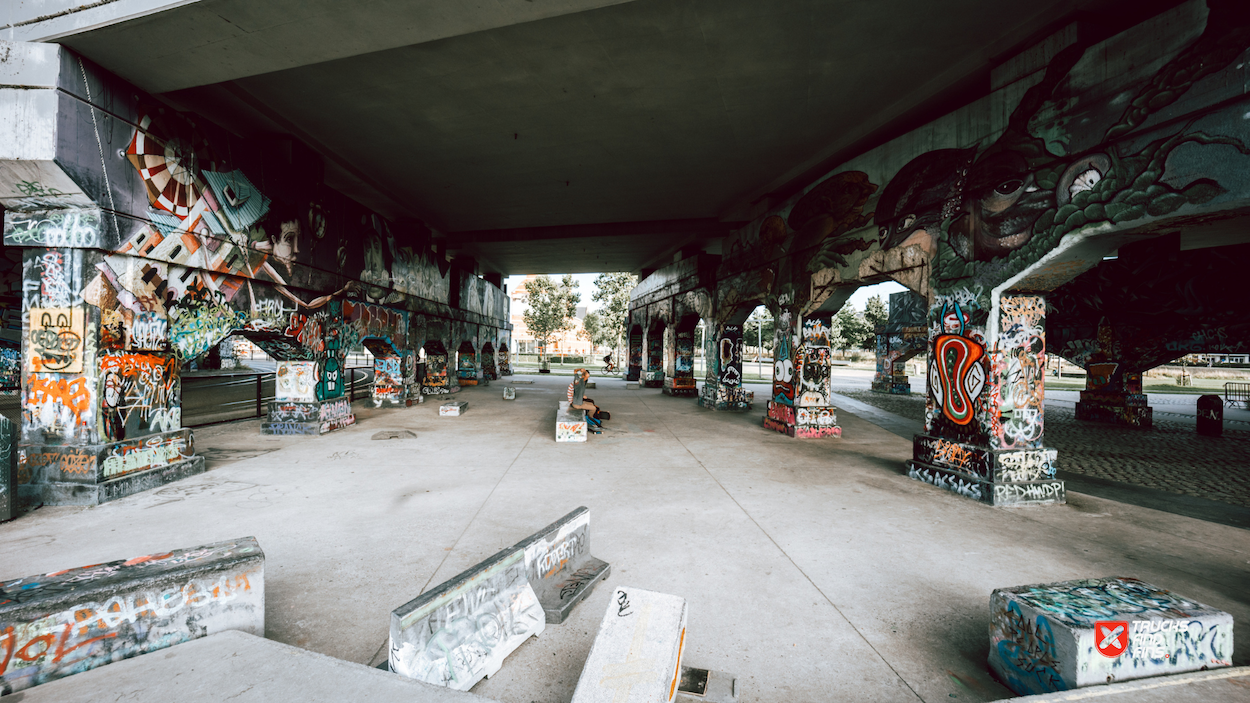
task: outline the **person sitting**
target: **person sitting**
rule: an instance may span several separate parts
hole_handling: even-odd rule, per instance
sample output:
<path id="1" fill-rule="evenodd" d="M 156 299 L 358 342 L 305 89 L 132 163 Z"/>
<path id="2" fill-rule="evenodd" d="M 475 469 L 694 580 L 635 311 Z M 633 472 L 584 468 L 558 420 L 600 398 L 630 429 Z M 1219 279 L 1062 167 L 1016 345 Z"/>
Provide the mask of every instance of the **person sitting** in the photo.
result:
<path id="1" fill-rule="evenodd" d="M 598 418 L 599 408 L 594 404 L 593 400 L 584 396 L 585 387 L 590 373 L 582 367 L 574 370 L 573 380 L 568 387 L 567 396 L 570 409 L 581 409 L 585 411 L 585 416 L 589 429 L 596 433 L 600 432 L 602 427 L 602 421 Z"/>

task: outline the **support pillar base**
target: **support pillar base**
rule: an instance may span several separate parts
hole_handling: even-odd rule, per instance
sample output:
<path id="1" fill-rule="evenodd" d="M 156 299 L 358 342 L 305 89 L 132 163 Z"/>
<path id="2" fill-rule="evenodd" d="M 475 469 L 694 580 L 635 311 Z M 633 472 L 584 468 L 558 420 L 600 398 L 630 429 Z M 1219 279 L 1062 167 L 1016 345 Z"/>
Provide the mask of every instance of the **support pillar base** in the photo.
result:
<path id="1" fill-rule="evenodd" d="M 1057 451 L 1052 449 L 994 450 L 985 447 L 961 443 L 930 435 L 915 435 L 913 461 L 907 462 L 909 477 L 935 485 L 990 505 L 1005 506 L 1060 504 L 1066 502 L 1064 482 L 1055 478 Z"/>
<path id="2" fill-rule="evenodd" d="M 273 401 L 269 403 L 267 420 L 261 424 L 261 434 L 270 435 L 318 435 L 355 424 L 356 419 L 348 399 L 341 398 L 329 400 L 311 402 Z"/>
<path id="3" fill-rule="evenodd" d="M 768 400 L 768 411 L 763 420 L 764 427 L 795 438 L 841 438 L 843 429 L 836 424 L 836 409 L 832 407 L 811 408 L 807 407 L 796 408 Z"/>
<path id="4" fill-rule="evenodd" d="M 881 382 L 873 380 L 871 387 L 871 391 L 882 393 L 902 395 L 911 395 L 911 387 L 909 382 L 889 381 Z"/>
<path id="5" fill-rule="evenodd" d="M 1076 403 L 1075 412 L 1076 419 L 1086 421 L 1108 423 L 1143 429 L 1153 429 L 1152 408 L 1147 405 L 1147 396 L 1143 394 L 1106 393 L 1095 391 L 1082 391 L 1080 401 Z"/>
<path id="6" fill-rule="evenodd" d="M 203 456 L 195 456 L 186 460 L 129 474 L 97 484 L 61 482 L 30 484 L 20 486 L 19 495 L 25 503 L 41 503 L 45 505 L 63 505 L 84 506 L 97 505 L 159 487 L 206 471 Z"/>
<path id="7" fill-rule="evenodd" d="M 643 374 L 643 386 L 650 388 L 662 388 L 665 381 L 665 377 L 663 371 L 649 371 Z"/>
<path id="8" fill-rule="evenodd" d="M 738 412 L 748 412 L 753 408 L 754 395 L 753 391 L 748 391 L 739 386 L 727 386 L 708 382 L 702 386 L 698 399 L 698 404 L 702 407 L 712 410 Z"/>
<path id="9" fill-rule="evenodd" d="M 664 379 L 662 393 L 674 397 L 698 397 L 698 392 L 697 384 L 693 378 L 685 377 L 668 377 Z"/>

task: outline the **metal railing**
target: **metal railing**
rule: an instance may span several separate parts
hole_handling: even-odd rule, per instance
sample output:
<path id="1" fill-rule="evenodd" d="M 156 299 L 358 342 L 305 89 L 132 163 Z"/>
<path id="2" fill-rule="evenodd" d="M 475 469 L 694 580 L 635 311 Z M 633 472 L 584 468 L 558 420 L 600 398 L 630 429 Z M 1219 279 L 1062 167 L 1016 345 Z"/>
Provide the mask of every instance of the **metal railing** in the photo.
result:
<path id="1" fill-rule="evenodd" d="M 199 427 L 237 420 L 264 417 L 266 413 L 266 403 L 275 399 L 275 372 L 246 372 L 188 376 L 182 378 L 183 427 Z M 370 397 L 373 383 L 373 367 L 346 367 L 349 403 L 360 397 Z"/>

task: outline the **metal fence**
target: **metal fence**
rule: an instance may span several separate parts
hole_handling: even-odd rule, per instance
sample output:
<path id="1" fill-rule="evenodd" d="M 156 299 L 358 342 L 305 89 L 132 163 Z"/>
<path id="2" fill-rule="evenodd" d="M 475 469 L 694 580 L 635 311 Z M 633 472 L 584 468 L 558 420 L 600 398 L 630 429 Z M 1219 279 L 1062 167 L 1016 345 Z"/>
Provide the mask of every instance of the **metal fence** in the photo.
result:
<path id="1" fill-rule="evenodd" d="M 184 427 L 197 427 L 236 420 L 263 417 L 267 410 L 267 402 L 274 400 L 275 376 L 273 372 L 228 373 L 187 375 L 182 378 L 182 423 Z M 346 396 L 352 401 L 371 396 L 374 382 L 373 366 L 346 367 L 348 387 Z M 21 390 L 0 388 L 0 414 L 21 427 Z"/>

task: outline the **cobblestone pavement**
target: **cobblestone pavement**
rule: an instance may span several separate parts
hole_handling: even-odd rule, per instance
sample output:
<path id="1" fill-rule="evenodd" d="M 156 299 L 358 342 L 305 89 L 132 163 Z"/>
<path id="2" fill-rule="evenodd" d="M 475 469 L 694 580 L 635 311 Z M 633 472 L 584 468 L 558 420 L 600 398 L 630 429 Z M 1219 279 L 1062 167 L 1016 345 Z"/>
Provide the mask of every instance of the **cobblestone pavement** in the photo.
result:
<path id="1" fill-rule="evenodd" d="M 1226 423 L 1223 436 L 1215 438 L 1196 435 L 1193 420 L 1156 411 L 1153 431 L 1143 431 L 1096 423 L 1078 422 L 1071 407 L 1053 406 L 1048 403 L 1045 412 L 1045 446 L 1058 450 L 1059 470 L 1186 495 L 1250 507 L 1250 432 L 1243 423 Z M 924 418 L 924 398 L 920 395 L 902 396 L 877 393 L 854 388 L 833 388 L 836 392 L 902 417 L 922 422 Z"/>

